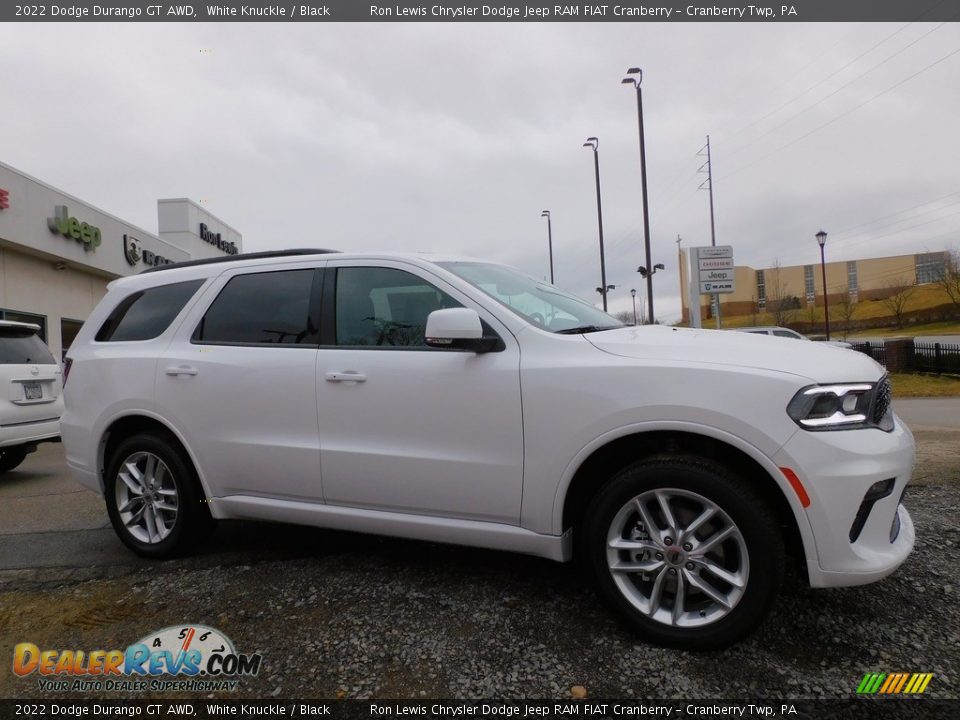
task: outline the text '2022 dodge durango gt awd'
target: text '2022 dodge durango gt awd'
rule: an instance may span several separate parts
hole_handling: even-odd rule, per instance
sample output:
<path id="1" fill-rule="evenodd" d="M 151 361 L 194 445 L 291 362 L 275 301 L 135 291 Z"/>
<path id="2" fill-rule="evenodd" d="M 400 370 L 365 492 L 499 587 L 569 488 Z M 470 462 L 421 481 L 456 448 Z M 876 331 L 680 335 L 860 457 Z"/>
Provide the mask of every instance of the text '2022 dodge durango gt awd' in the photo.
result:
<path id="1" fill-rule="evenodd" d="M 756 626 L 775 598 L 788 556 L 796 557 L 814 587 L 853 585 L 880 580 L 902 564 L 915 542 L 912 522 L 901 501 L 915 458 L 912 435 L 892 412 L 890 386 L 882 367 L 863 354 L 824 345 L 744 334 L 654 326 L 628 328 L 580 299 L 501 264 L 439 256 L 284 251 L 185 263 L 114 281 L 70 348 L 62 430 L 69 466 L 82 484 L 102 494 L 118 537 L 136 553 L 161 558 L 189 550 L 220 519 L 245 517 L 522 552 L 563 562 L 579 555 L 612 605 L 646 637 L 661 644 L 699 648 L 727 645 Z"/>

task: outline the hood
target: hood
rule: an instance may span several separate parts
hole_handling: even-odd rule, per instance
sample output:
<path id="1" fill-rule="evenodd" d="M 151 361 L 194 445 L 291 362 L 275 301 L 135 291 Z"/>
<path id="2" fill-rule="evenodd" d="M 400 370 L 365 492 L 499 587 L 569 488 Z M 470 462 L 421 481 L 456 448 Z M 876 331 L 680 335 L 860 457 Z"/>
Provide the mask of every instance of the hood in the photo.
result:
<path id="1" fill-rule="evenodd" d="M 654 325 L 650 326 L 627 327 L 587 334 L 582 336 L 600 350 L 615 355 L 651 361 L 678 361 L 743 367 L 790 373 L 821 383 L 876 381 L 885 373 L 885 369 L 866 354 L 822 343 L 731 331 L 678 328 Z"/>

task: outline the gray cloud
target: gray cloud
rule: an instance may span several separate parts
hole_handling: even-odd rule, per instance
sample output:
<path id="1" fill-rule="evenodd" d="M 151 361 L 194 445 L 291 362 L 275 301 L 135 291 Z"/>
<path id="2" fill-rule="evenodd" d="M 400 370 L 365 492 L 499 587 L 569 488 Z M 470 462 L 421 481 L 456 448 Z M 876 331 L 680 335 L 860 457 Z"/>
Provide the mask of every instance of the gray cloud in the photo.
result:
<path id="1" fill-rule="evenodd" d="M 669 318 L 679 313 L 676 244 L 709 244 L 709 219 L 696 154 L 710 132 L 714 150 L 718 242 L 734 245 L 738 262 L 755 265 L 814 263 L 819 255 L 812 235 L 822 226 L 830 232 L 829 257 L 843 259 L 941 248 L 960 242 L 960 194 L 869 225 L 871 221 L 960 190 L 952 132 L 960 110 L 957 80 L 960 25 L 820 24 L 367 24 L 317 25 L 22 25 L 0 28 L 0 61 L 8 68 L 0 124 L 7 162 L 146 228 L 155 227 L 155 198 L 188 195 L 243 231 L 247 251 L 292 246 L 461 252 L 515 264 L 538 276 L 548 275 L 544 207 L 553 211 L 557 281 L 574 292 L 595 299 L 599 276 L 592 157 L 581 145 L 587 135 L 599 136 L 609 281 L 620 286 L 612 297 L 614 311 L 629 308 L 628 287 L 643 288 L 635 267 L 643 262 L 635 95 L 618 83 L 628 65 L 642 65 L 654 260 L 668 266 L 656 279 L 657 314 Z"/>

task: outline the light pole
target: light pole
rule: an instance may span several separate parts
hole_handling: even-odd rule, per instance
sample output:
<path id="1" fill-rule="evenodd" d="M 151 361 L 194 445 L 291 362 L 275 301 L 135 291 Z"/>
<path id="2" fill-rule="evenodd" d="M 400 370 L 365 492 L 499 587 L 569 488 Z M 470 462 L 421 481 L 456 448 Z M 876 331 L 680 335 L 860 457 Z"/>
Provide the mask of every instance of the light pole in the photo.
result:
<path id="1" fill-rule="evenodd" d="M 640 276 L 648 281 L 648 288 L 652 282 L 652 276 L 659 270 L 664 270 L 665 266 L 661 263 L 656 263 L 649 272 L 646 266 L 640 266 L 637 271 L 642 275 Z M 648 324 L 654 324 L 653 313 L 651 308 L 650 311 L 650 315 L 648 320 Z M 652 296 L 648 296 L 648 298 L 652 298 Z"/>
<path id="2" fill-rule="evenodd" d="M 550 280 L 551 284 L 554 284 L 554 268 L 553 263 L 552 240 L 551 215 L 550 210 L 543 210 L 540 217 L 546 217 L 548 229 L 548 244 L 549 252 L 550 274 Z"/>
<path id="3" fill-rule="evenodd" d="M 598 287 L 597 286 L 596 291 L 603 296 L 605 301 L 608 293 L 613 290 L 616 289 L 616 285 L 608 285 L 604 287 L 606 288 Z"/>
<path id="4" fill-rule="evenodd" d="M 630 292 L 632 298 L 633 304 L 633 308 L 634 326 L 637 326 L 638 322 L 636 302 L 636 289 L 631 289 Z"/>
<path id="5" fill-rule="evenodd" d="M 598 139 L 590 136 L 582 146 L 592 148 L 594 158 L 598 223 L 600 254 L 601 280 L 601 287 L 600 291 L 603 299 L 603 311 L 607 312 L 607 285 L 605 275 L 605 267 L 603 234 L 600 181 L 598 151 Z"/>
<path id="6" fill-rule="evenodd" d="M 828 297 L 825 268 L 825 263 L 824 248 L 827 237 L 827 233 L 821 229 L 816 235 L 816 238 L 820 248 L 824 300 L 825 330 L 826 340 L 830 341 L 830 331 L 828 307 Z"/>
<path id="7" fill-rule="evenodd" d="M 640 163 L 642 190 L 642 200 L 644 233 L 645 253 L 645 262 L 647 267 L 651 267 L 651 250 L 645 154 L 645 141 L 641 82 L 642 84 L 642 72 L 640 68 L 632 67 L 627 70 L 627 74 L 631 76 L 623 79 L 621 84 L 630 84 L 634 86 L 636 91 L 638 116 L 640 155 Z M 652 274 L 647 276 L 648 315 L 648 323 L 653 324 L 654 316 Z"/>

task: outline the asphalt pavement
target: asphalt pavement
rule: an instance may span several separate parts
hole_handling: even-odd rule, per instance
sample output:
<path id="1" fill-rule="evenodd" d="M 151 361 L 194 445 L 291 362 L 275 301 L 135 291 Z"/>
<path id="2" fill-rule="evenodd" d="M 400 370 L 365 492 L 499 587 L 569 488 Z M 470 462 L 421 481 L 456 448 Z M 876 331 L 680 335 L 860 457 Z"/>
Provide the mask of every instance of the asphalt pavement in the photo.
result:
<path id="1" fill-rule="evenodd" d="M 960 428 L 960 397 L 944 397 L 940 398 L 902 398 L 894 400 L 894 407 L 896 412 L 907 425 L 913 429 L 919 427 Z"/>

